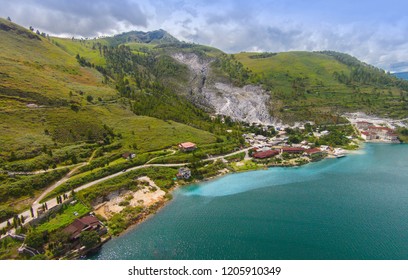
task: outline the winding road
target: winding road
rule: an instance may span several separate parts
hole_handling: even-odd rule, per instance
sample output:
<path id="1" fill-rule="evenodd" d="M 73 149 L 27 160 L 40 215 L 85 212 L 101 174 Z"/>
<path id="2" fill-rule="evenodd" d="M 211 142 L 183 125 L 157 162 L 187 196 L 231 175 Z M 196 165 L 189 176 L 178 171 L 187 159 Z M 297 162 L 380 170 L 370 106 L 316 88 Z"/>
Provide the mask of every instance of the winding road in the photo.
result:
<path id="1" fill-rule="evenodd" d="M 185 166 L 189 163 L 167 164 L 150 164 L 149 162 L 160 157 L 157 157 L 148 161 L 146 164 L 126 169 L 91 182 L 85 184 L 74 189 L 75 193 L 105 181 L 114 178 L 132 171 L 144 168 L 155 167 L 180 167 Z M 42 208 L 42 203 L 40 204 L 41 200 L 52 191 L 64 183 L 69 180 L 70 176 L 78 169 L 83 166 L 87 165 L 92 159 L 93 155 L 88 161 L 77 166 L 61 179 L 57 182 L 53 184 L 44 191 L 34 202 L 31 207 L 32 207 L 34 213 L 37 213 L 37 209 Z M 213 161 L 221 159 L 244 152 L 246 153 L 253 147 L 249 147 L 241 150 L 224 155 L 214 157 L 202 160 L 206 162 Z M 32 219 L 30 209 L 19 214 L 19 216 L 24 216 L 25 218 L 24 224 L 28 224 Z M 50 209 L 58 204 L 55 197 L 45 202 L 49 210 Z M 0 229 L 7 227 L 7 221 L 0 224 Z M 9 233 L 14 234 L 15 232 L 14 228 L 9 231 Z M 70 195 L 71 191 L 65 193 L 66 195 Z M 12 218 L 8 221 L 12 224 Z M 159 156 L 164 157 L 166 156 Z M 170 154 L 171 155 L 175 153 Z"/>

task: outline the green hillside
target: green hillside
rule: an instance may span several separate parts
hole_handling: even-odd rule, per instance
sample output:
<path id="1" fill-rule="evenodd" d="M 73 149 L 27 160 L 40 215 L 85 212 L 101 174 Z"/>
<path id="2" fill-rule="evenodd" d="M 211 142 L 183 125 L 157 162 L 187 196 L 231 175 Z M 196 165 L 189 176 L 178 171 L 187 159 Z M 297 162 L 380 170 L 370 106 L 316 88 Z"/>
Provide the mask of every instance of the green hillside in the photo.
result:
<path id="1" fill-rule="evenodd" d="M 206 114 L 168 90 L 162 88 L 155 77 L 140 86 L 140 91 L 146 94 L 143 107 L 150 105 L 153 109 L 145 114 L 135 114 L 136 102 L 133 97 L 122 93 L 120 86 L 125 79 L 132 79 L 130 73 L 119 73 L 109 67 L 115 67 L 112 55 L 120 53 L 119 49 L 105 48 L 105 55 L 99 51 L 99 46 L 92 41 L 51 38 L 38 35 L 9 21 L 0 19 L 0 127 L 0 170 L 21 172 L 43 170 L 85 162 L 92 156 L 95 162 L 94 166 L 103 166 L 118 159 L 124 151 L 132 151 L 144 158 L 148 159 L 150 154 L 178 144 L 184 141 L 192 141 L 200 145 L 224 141 L 220 137 L 199 128 L 214 128 Z M 9 175 L 0 172 L 0 220 L 28 206 L 31 201 L 55 180 L 66 174 L 67 170 L 62 169 L 46 173 L 51 175 Z M 174 121 L 176 114 L 183 115 L 180 119 L 184 124 Z M 214 131 L 222 132 L 222 123 Z M 152 89 L 162 90 L 154 96 Z M 103 46 L 104 38 L 96 41 Z M 162 68 L 166 65 L 158 59 Z M 157 114 L 162 110 L 163 115 Z M 170 106 L 167 110 L 164 105 Z"/>
<path id="2" fill-rule="evenodd" d="M 312 120 L 320 122 L 336 121 L 336 115 L 346 112 L 361 111 L 373 114 L 398 118 L 407 117 L 407 112 L 408 85 L 383 71 L 362 63 L 348 55 L 332 52 L 289 52 L 285 53 L 241 53 L 234 55 L 235 59 L 251 72 L 250 82 L 261 83 L 272 93 L 271 110 L 273 115 L 290 122 L 302 120 Z"/>

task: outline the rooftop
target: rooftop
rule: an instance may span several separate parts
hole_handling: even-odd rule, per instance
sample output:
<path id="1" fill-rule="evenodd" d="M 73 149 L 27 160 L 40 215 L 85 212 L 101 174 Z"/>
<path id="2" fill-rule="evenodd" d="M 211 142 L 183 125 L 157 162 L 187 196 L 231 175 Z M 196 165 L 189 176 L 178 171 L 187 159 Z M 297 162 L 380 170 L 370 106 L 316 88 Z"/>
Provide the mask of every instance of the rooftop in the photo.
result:
<path id="1" fill-rule="evenodd" d="M 262 159 L 274 156 L 279 154 L 279 151 L 275 150 L 269 150 L 265 151 L 259 152 L 253 154 L 253 157 L 256 158 Z"/>
<path id="2" fill-rule="evenodd" d="M 185 149 L 192 148 L 196 147 L 196 144 L 191 142 L 183 142 L 185 143 L 180 143 L 179 145 L 180 147 Z"/>

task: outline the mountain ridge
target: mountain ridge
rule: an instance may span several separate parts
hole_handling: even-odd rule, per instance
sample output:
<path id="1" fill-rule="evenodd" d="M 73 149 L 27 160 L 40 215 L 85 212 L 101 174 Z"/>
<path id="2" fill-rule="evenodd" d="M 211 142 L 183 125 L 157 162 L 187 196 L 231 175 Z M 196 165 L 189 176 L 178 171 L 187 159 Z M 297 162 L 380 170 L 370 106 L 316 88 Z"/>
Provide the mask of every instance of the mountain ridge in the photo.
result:
<path id="1" fill-rule="evenodd" d="M 194 79 L 198 74 L 182 67 L 189 66 L 176 58 L 178 54 L 195 55 L 202 61 L 210 61 L 206 67 L 212 72 L 211 76 L 200 77 L 212 82 L 213 88 L 221 93 L 215 86 L 216 82 L 242 87 L 248 85 L 261 86 L 272 96 L 271 101 L 266 101 L 271 118 L 277 118 L 287 122 L 315 120 L 316 116 L 327 119 L 324 115 L 333 109 L 333 104 L 317 113 L 317 108 L 309 109 L 318 99 L 324 108 L 327 102 L 322 102 L 321 93 L 331 93 L 335 96 L 343 95 L 348 101 L 336 105 L 336 114 L 346 111 L 362 109 L 371 114 L 392 114 L 396 117 L 403 115 L 401 108 L 392 113 L 388 106 L 394 106 L 393 101 L 398 93 L 403 100 L 407 94 L 408 85 L 394 79 L 384 71 L 368 65 L 349 55 L 330 51 L 312 52 L 262 53 L 243 53 L 228 55 L 219 50 L 209 47 L 181 42 L 163 29 L 148 32 L 132 31 L 105 38 L 84 40 L 64 39 L 53 37 L 48 41 L 80 60 L 81 66 L 93 66 L 84 68 L 97 69 L 104 77 L 105 82 L 122 83 L 116 79 L 119 72 L 125 77 L 138 74 L 137 83 L 145 79 L 148 70 L 149 79 L 157 80 L 161 83 L 167 83 L 174 91 L 190 100 L 194 104 L 202 107 L 210 113 L 219 113 L 223 112 L 207 102 L 213 98 L 205 94 L 198 84 L 188 84 L 186 79 Z M 122 54 L 138 61 L 119 69 L 120 65 L 115 66 L 108 77 L 106 69 L 114 65 Z M 381 98 L 386 103 L 382 109 L 378 105 L 367 108 L 366 101 L 381 104 L 370 94 L 380 91 L 379 100 L 387 91 L 392 98 Z M 38 39 L 41 38 L 36 34 L 20 27 L 20 32 Z M 113 49 L 119 47 L 129 48 L 124 52 L 116 52 L 115 57 L 110 57 Z M 126 86 L 128 91 L 138 91 L 130 84 Z M 150 69 L 146 69 L 153 63 L 157 65 Z M 246 118 L 234 118 L 240 122 Z M 8 26 L 3 19 L 2 27 Z M 140 71 L 146 73 L 141 75 Z"/>
<path id="2" fill-rule="evenodd" d="M 408 72 L 396 72 L 398 73 L 394 73 L 392 74 L 399 78 L 401 79 L 408 80 Z"/>

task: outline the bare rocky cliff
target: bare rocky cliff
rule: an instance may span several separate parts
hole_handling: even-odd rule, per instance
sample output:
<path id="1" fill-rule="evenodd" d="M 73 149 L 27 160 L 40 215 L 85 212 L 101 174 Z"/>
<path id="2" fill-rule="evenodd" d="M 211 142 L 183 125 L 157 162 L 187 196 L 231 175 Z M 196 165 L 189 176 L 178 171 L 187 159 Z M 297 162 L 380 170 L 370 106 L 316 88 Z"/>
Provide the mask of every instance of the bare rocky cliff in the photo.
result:
<path id="1" fill-rule="evenodd" d="M 207 108 L 218 114 L 228 116 L 235 120 L 244 121 L 248 123 L 255 123 L 267 125 L 277 124 L 279 121 L 270 116 L 267 106 L 270 102 L 270 94 L 264 90 L 259 86 L 247 85 L 241 88 L 219 80 L 211 75 L 211 59 L 202 58 L 193 53 L 178 53 L 173 55 L 173 58 L 189 67 L 191 74 L 187 95 L 190 100 L 199 106 Z"/>

